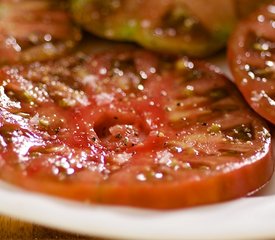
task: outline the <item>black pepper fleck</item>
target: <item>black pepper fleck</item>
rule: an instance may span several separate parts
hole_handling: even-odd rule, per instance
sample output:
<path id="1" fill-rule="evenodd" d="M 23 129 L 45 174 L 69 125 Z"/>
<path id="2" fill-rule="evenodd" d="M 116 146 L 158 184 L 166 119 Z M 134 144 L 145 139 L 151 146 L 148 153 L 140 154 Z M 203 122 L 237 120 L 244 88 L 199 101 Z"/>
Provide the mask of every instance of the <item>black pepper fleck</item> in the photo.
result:
<path id="1" fill-rule="evenodd" d="M 116 134 L 115 137 L 117 139 L 121 139 L 122 137 L 122 135 L 120 134 Z"/>

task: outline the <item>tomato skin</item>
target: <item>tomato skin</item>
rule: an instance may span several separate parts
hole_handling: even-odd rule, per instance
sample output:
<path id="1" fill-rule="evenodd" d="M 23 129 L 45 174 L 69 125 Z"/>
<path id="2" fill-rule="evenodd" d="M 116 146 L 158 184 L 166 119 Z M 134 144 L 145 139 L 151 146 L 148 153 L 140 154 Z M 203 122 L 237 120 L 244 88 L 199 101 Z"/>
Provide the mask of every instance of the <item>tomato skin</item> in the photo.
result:
<path id="1" fill-rule="evenodd" d="M 228 59 L 233 76 L 236 83 L 246 100 L 253 109 L 263 117 L 275 125 L 275 87 L 274 66 L 275 54 L 274 56 L 275 33 L 273 21 L 275 14 L 271 9 L 275 6 L 274 0 L 273 3 L 263 7 L 241 22 L 240 23 L 231 37 L 228 48 Z"/>
<path id="2" fill-rule="evenodd" d="M 92 203 L 122 205 L 160 209 L 170 209 L 187 207 L 218 202 L 244 196 L 262 187 L 271 177 L 273 170 L 273 162 L 271 158 L 271 136 L 263 121 L 250 111 L 231 82 L 224 77 L 214 66 L 184 58 L 165 57 L 138 49 L 125 47 L 124 49 L 101 52 L 89 56 L 80 54 L 51 62 L 2 68 L 0 74 L 0 88 L 2 100 L 0 106 L 0 178 L 30 190 L 81 201 L 88 201 Z"/>

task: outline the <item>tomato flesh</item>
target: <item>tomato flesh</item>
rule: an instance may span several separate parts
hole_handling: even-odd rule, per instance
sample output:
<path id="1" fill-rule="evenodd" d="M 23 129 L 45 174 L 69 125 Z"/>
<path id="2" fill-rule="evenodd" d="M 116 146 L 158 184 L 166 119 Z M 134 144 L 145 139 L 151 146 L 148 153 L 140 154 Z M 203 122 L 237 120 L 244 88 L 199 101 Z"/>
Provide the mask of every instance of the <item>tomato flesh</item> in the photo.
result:
<path id="1" fill-rule="evenodd" d="M 274 23 L 275 13 L 275 0 L 272 4 L 267 5 L 256 12 L 239 24 L 234 33 L 229 43 L 228 57 L 232 72 L 236 83 L 246 100 L 253 109 L 263 117 L 275 125 L 275 27 Z"/>
<path id="2" fill-rule="evenodd" d="M 273 169 L 270 148 L 270 134 L 264 123 L 248 108 L 232 84 L 213 67 L 201 62 L 191 61 L 186 58 L 173 58 L 160 56 L 143 50 L 128 48 L 89 55 L 79 54 L 56 61 L 45 63 L 34 63 L 28 66 L 5 67 L 1 70 L 0 77 L 1 108 L 0 123 L 0 178 L 28 189 L 78 200 L 96 203 L 127 205 L 139 207 L 164 209 L 185 207 L 228 200 L 245 195 L 260 188 L 270 179 Z"/>

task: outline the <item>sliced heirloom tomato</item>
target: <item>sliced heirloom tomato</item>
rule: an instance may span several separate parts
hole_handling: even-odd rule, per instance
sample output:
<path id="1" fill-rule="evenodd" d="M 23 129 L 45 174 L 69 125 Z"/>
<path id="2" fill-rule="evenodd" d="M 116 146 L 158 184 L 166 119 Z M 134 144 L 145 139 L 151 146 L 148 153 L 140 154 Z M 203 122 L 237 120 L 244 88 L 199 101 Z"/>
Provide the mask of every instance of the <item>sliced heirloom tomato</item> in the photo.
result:
<path id="1" fill-rule="evenodd" d="M 71 7 L 73 15 L 76 21 L 87 30 L 101 37 L 114 40 L 133 41 L 149 49 L 161 52 L 172 53 L 181 53 L 195 57 L 203 57 L 212 54 L 225 46 L 229 36 L 239 19 L 245 16 L 254 9 L 265 2 L 270 2 L 271 0 L 208 0 L 197 0 L 193 1 L 189 0 L 133 0 L 129 1 L 125 0 L 71 0 Z"/>
<path id="2" fill-rule="evenodd" d="M 190 56 L 201 57 L 212 54 L 223 47 L 236 21 L 234 9 L 234 5 L 232 0 L 209 0 L 207 4 L 202 0 L 191 1 L 189 0 L 167 0 L 163 1 L 153 0 L 134 0 L 130 1 L 122 0 L 110 0 L 106 1 L 96 0 L 71 0 L 72 10 L 75 20 L 87 30 L 99 36 L 114 40 L 133 41 L 145 47 L 161 52 L 176 53 L 183 53 Z"/>
<path id="3" fill-rule="evenodd" d="M 36 63 L 28 66 L 6 67 L 1 70 L 0 77 L 0 114 L 0 177 L 5 180 L 31 190 L 78 200 L 104 204 L 127 205 L 139 207 L 162 209 L 179 208 L 222 201 L 244 196 L 261 188 L 271 177 L 273 170 L 273 162 L 271 158 L 271 137 L 265 125 L 246 105 L 235 88 L 215 67 L 199 62 L 193 62 L 185 58 L 162 57 L 140 49 L 124 48 L 116 51 L 101 52 L 88 56 L 82 54 L 46 63 Z"/>
<path id="4" fill-rule="evenodd" d="M 233 34 L 229 43 L 228 52 L 229 63 L 236 83 L 238 87 L 251 107 L 264 118 L 275 124 L 275 0 L 273 3 L 265 6 L 240 23 Z"/>
<path id="5" fill-rule="evenodd" d="M 30 62 L 38 60 L 46 60 L 55 58 L 61 56 L 76 45 L 76 43 L 80 40 L 81 36 L 80 30 L 74 25 L 66 9 L 66 1 L 42 0 L 0 0 L 0 53 L 1 55 L 0 64 L 11 64 L 21 62 Z"/>

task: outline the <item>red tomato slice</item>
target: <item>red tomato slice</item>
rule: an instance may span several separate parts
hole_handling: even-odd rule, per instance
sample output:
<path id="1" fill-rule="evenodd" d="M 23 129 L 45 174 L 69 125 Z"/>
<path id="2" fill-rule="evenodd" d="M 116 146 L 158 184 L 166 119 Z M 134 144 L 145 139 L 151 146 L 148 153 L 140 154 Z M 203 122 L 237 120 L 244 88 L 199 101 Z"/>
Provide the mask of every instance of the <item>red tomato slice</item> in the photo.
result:
<path id="1" fill-rule="evenodd" d="M 270 178 L 273 171 L 273 162 L 271 158 L 271 137 L 264 123 L 248 108 L 232 84 L 212 66 L 199 62 L 193 62 L 185 58 L 174 59 L 131 48 L 131 49 L 103 52 L 89 56 L 79 55 L 48 63 L 36 63 L 28 66 L 6 67 L 0 73 L 1 112 L 0 119 L 0 176 L 5 180 L 31 190 L 78 200 L 106 204 L 113 204 L 162 209 L 177 208 L 223 201 L 243 196 L 260 189 Z"/>
<path id="2" fill-rule="evenodd" d="M 233 76 L 238 87 L 251 107 L 264 118 L 275 124 L 275 21 L 275 0 L 273 3 L 262 8 L 240 23 L 233 34 L 229 43 L 228 56 Z"/>
<path id="3" fill-rule="evenodd" d="M 8 64 L 46 60 L 60 57 L 74 47 L 81 37 L 80 31 L 73 23 L 66 9 L 66 1 L 42 0 L 0 0 L 0 6 L 1 10 L 0 15 L 0 53 L 1 55 L 0 64 Z"/>

